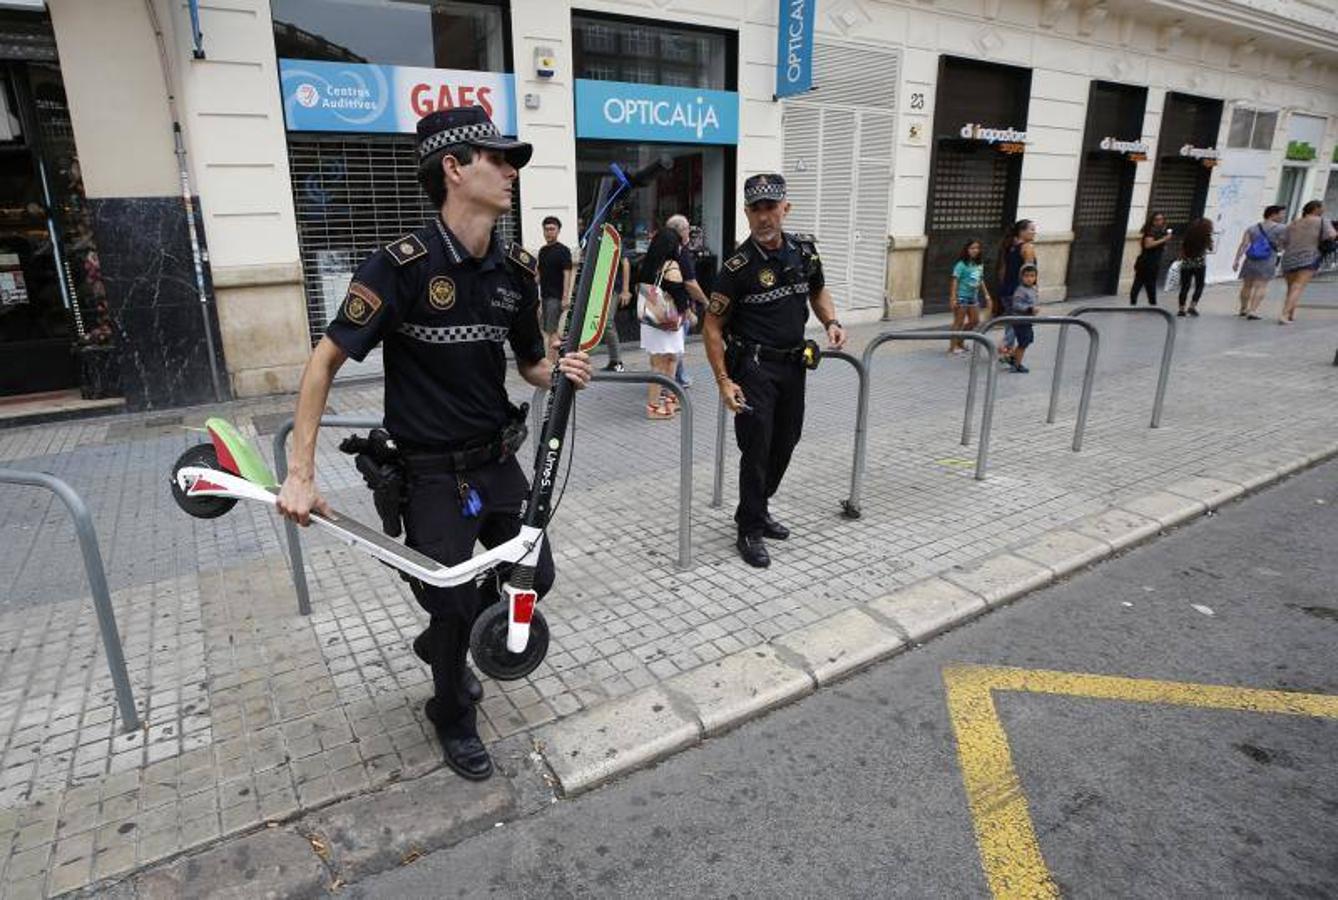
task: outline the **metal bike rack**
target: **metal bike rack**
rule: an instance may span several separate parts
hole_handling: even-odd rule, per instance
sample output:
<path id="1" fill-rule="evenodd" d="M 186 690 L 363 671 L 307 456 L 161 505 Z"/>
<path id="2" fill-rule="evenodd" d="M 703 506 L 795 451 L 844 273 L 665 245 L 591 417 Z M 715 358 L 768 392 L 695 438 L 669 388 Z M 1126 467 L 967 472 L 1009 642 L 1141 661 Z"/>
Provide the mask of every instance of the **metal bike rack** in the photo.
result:
<path id="1" fill-rule="evenodd" d="M 1097 329 L 1091 323 L 1072 316 L 1021 316 L 1009 315 L 992 319 L 978 330 L 982 335 L 996 328 L 1011 324 L 1077 325 L 1085 330 L 1089 337 L 1089 345 L 1072 448 L 1075 452 L 1081 450 L 1099 348 L 1099 337 Z M 1046 423 L 1053 423 L 1056 400 L 1057 380 L 1052 383 L 1051 404 Z M 972 352 L 970 375 L 972 386 L 968 393 L 973 393 L 977 364 L 977 355 Z"/>
<path id="2" fill-rule="evenodd" d="M 49 474 L 0 468 L 0 482 L 45 488 L 56 494 L 68 509 L 74 522 L 77 537 L 80 544 L 108 666 L 116 695 L 125 733 L 139 730 L 141 725 L 135 705 L 96 533 L 91 516 L 84 501 L 66 482 Z"/>
<path id="3" fill-rule="evenodd" d="M 305 616 L 311 613 L 310 596 L 305 574 L 299 527 L 292 520 L 284 519 L 284 523 L 295 588 L 297 594 L 299 614 Z M 277 479 L 281 486 L 287 476 L 286 441 L 295 423 L 290 419 L 279 428 L 274 438 L 273 451 Z M 382 420 L 365 417 L 329 415 L 321 417 L 319 424 L 323 425 L 361 428 L 366 427 L 373 428 L 382 426 Z"/>
<path id="4" fill-rule="evenodd" d="M 722 504 L 724 452 L 724 436 L 728 415 L 728 409 L 722 399 L 718 404 L 713 467 L 713 489 L 710 504 L 711 508 L 719 508 Z M 841 359 L 854 367 L 859 383 L 859 390 L 861 397 L 867 389 L 865 384 L 867 376 L 864 364 L 856 357 L 842 351 L 823 350 L 821 354 L 823 359 Z M 852 492 L 854 487 L 852 480 Z"/>
<path id="5" fill-rule="evenodd" d="M 866 377 L 861 382 L 857 420 L 854 461 L 852 469 L 850 498 L 843 502 L 843 514 L 848 518 L 856 519 L 860 517 L 861 486 L 865 468 L 869 401 L 868 385 L 871 378 L 873 352 L 883 344 L 895 341 L 939 341 L 960 339 L 984 346 L 990 364 L 987 370 L 981 429 L 976 468 L 975 480 L 985 480 L 995 396 L 995 380 L 997 373 L 993 364 L 996 358 L 996 349 L 991 341 L 976 331 L 897 331 L 882 333 L 871 340 L 864 350 L 863 361 Z M 974 372 L 969 386 L 974 389 Z M 967 416 L 971 415 L 971 408 L 968 404 Z"/>
<path id="6" fill-rule="evenodd" d="M 1163 347 L 1150 427 L 1159 428 L 1176 336 L 1176 318 L 1169 310 L 1154 306 L 1088 305 L 1072 310 L 1067 314 L 1075 318 L 1088 314 L 1151 314 L 1163 317 L 1166 325 L 1166 333 Z M 1056 349 L 1056 355 L 1047 422 L 1054 423 L 1058 402 L 1059 385 L 1064 359 L 1068 326 L 1061 326 Z"/>
<path id="7" fill-rule="evenodd" d="M 678 398 L 682 411 L 680 419 L 680 467 L 678 540 L 679 550 L 677 565 L 682 571 L 691 567 L 691 517 L 690 512 L 693 478 L 693 406 L 685 389 L 670 377 L 647 371 L 633 371 L 615 372 L 595 371 L 591 380 L 596 383 L 656 384 L 668 389 Z M 542 404 L 548 389 L 536 388 L 531 406 L 536 425 L 532 433 L 539 434 L 538 423 L 542 423 Z"/>

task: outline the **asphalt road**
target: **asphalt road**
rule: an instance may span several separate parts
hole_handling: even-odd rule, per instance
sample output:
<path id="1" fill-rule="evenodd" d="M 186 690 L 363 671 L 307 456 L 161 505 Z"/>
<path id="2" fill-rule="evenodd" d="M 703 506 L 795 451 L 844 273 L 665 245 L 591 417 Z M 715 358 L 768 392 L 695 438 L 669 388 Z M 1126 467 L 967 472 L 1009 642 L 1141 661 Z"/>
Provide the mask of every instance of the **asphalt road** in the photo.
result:
<path id="1" fill-rule="evenodd" d="M 991 871 L 1021 891 L 1033 877 L 1071 897 L 1331 897 L 1338 893 L 1338 719 L 1204 706 L 1258 705 L 1256 689 L 1338 695 L 1338 466 L 1331 462 L 971 624 L 651 769 L 353 886 L 348 891 L 359 897 L 816 896 L 981 897 L 990 894 L 963 774 L 998 770 L 1001 745 L 954 700 L 966 752 L 960 757 L 945 687 L 945 672 L 983 665 L 1120 677 L 1101 689 L 1138 692 L 1148 679 L 1170 702 L 1094 698 L 1088 682 L 1028 674 L 1042 690 L 993 692 L 1006 762 L 1011 761 L 1021 793 L 989 783 L 975 804 L 981 817 L 998 816 Z M 1040 869 L 1028 870 L 1024 845 L 1028 827 L 1040 851 Z M 1232 686 L 1216 702 L 1182 683 Z"/>

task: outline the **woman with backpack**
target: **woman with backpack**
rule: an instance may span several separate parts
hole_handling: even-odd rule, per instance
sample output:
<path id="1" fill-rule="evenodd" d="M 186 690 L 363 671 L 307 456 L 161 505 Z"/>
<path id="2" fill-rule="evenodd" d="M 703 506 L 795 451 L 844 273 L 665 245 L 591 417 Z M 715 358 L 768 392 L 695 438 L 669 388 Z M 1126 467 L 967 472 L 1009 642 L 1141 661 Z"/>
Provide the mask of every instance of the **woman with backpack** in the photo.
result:
<path id="1" fill-rule="evenodd" d="M 1276 274 L 1278 252 L 1287 227 L 1281 223 L 1286 208 L 1279 205 L 1270 205 L 1264 209 L 1262 220 L 1244 231 L 1233 262 L 1233 270 L 1238 271 L 1242 282 L 1238 315 L 1249 320 L 1259 320 L 1258 309 L 1266 295 L 1268 283 Z"/>
<path id="2" fill-rule="evenodd" d="M 1338 239 L 1334 227 L 1324 216 L 1324 205 L 1316 199 L 1305 204 L 1299 217 L 1287 226 L 1283 242 L 1282 268 L 1287 284 L 1287 294 L 1279 324 L 1292 324 L 1302 294 L 1327 254 L 1335 250 Z"/>

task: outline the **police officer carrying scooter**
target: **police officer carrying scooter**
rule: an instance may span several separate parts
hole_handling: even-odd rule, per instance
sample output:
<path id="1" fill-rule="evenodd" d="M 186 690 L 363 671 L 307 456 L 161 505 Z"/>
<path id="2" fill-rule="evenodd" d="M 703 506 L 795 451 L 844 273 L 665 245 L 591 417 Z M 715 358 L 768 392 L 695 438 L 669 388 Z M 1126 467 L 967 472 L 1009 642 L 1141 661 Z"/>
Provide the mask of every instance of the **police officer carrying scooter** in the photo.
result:
<path id="1" fill-rule="evenodd" d="M 493 228 L 498 217 L 510 210 L 517 171 L 531 159 L 532 145 L 502 137 L 482 108 L 468 107 L 430 112 L 417 125 L 420 182 L 440 214 L 421 229 L 390 242 L 359 266 L 337 315 L 314 350 L 301 379 L 287 476 L 277 500 L 281 515 L 306 526 L 311 510 L 329 511 L 315 485 L 314 460 L 317 429 L 335 373 L 349 356 L 360 361 L 379 343 L 384 344 L 385 426 L 402 463 L 404 494 L 401 506 L 408 545 L 445 564 L 469 560 L 476 541 L 490 548 L 516 535 L 529 486 L 513 454 L 523 436 L 524 413 L 511 405 L 505 389 L 506 361 L 502 343 L 510 343 L 521 376 L 532 385 L 549 388 L 554 370 L 547 362 L 538 323 L 534 257 L 518 245 L 504 241 Z M 452 588 L 434 588 L 412 580 L 414 595 L 431 616 L 429 628 L 414 643 L 414 651 L 431 666 L 435 692 L 425 709 L 441 740 L 447 765 L 462 776 L 479 781 L 492 775 L 492 761 L 477 732 L 475 707 L 483 689 L 465 664 L 471 627 L 478 612 L 496 599 L 472 583 Z M 590 381 L 591 369 L 586 353 L 571 352 L 559 359 L 556 369 L 580 388 Z M 548 540 L 544 542 L 534 584 L 540 597 L 552 586 L 555 573 Z M 394 502 L 378 495 L 378 512 L 393 519 Z M 375 467 L 359 465 L 366 476 L 385 467 L 381 459 Z"/>
<path id="2" fill-rule="evenodd" d="M 790 531 L 771 516 L 767 505 L 782 480 L 802 431 L 806 372 L 820 361 L 820 347 L 803 337 L 810 306 L 823 327 L 831 349 L 843 348 L 847 335 L 837 319 L 813 236 L 781 231 L 789 209 L 784 178 L 778 174 L 758 174 L 745 180 L 744 205 L 751 235 L 725 263 L 713 286 L 704 327 L 705 349 L 723 401 L 735 415 L 736 438 L 742 454 L 739 481 L 739 503 L 735 515 L 738 532 L 737 547 L 743 560 L 753 567 L 768 567 L 771 561 L 764 539 L 785 540 Z"/>

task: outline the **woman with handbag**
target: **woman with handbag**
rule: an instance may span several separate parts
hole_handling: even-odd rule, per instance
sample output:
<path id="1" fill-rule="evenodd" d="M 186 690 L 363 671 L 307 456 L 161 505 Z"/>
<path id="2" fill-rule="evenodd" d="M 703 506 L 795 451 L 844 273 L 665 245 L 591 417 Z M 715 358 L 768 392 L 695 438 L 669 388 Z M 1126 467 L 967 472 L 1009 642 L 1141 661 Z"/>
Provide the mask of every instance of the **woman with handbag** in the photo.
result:
<path id="1" fill-rule="evenodd" d="M 1305 204 L 1299 217 L 1287 226 L 1283 242 L 1284 251 L 1281 265 L 1287 285 L 1287 293 L 1279 324 L 1292 324 L 1302 294 L 1320 266 L 1325 255 L 1334 251 L 1337 236 L 1333 225 L 1324 218 L 1324 206 L 1319 200 L 1313 200 Z"/>
<path id="2" fill-rule="evenodd" d="M 691 303 L 677 259 L 681 242 L 678 232 L 668 227 L 659 229 L 642 260 L 638 274 L 637 309 L 641 327 L 641 345 L 649 356 L 651 370 L 672 379 L 677 361 L 684 351 L 683 320 L 691 316 Z M 646 415 L 651 420 L 671 420 L 678 411 L 677 397 L 652 383 L 648 388 Z"/>

